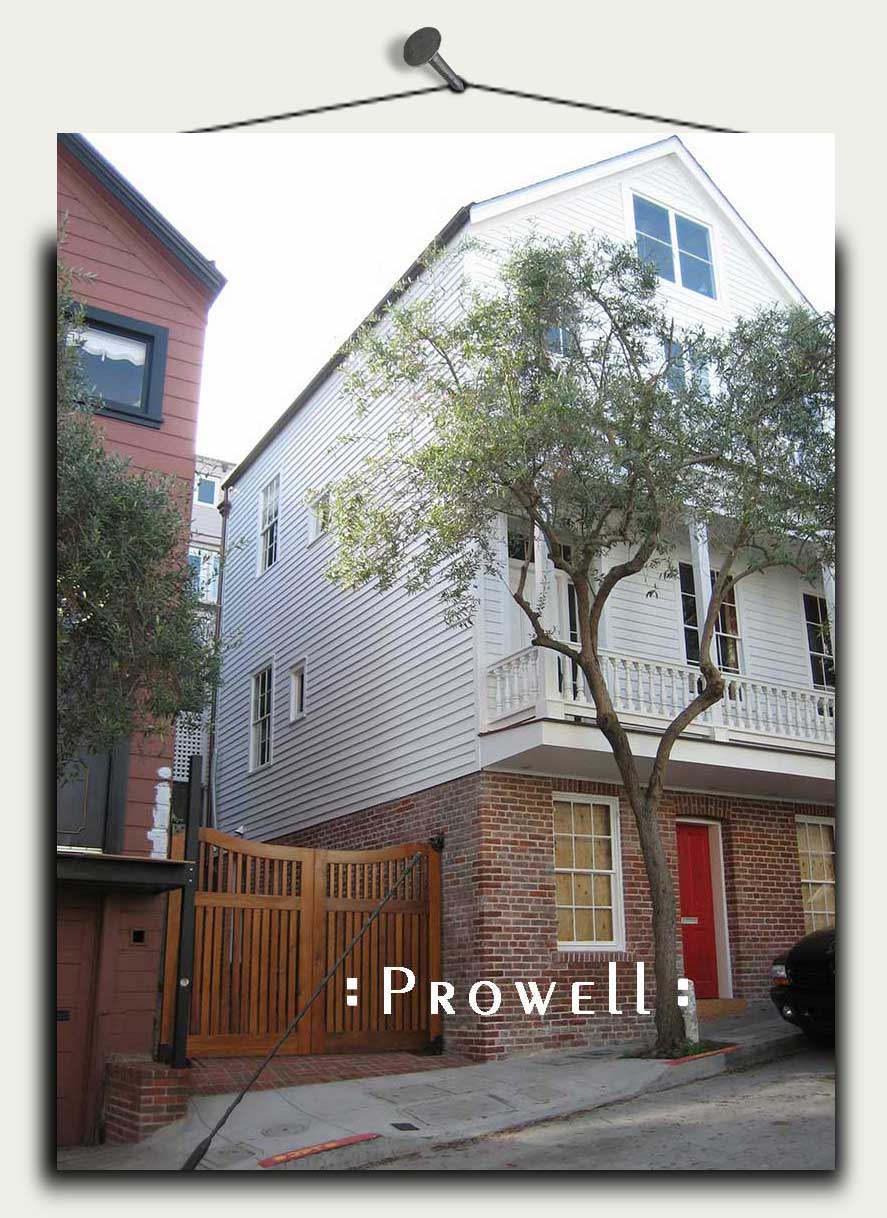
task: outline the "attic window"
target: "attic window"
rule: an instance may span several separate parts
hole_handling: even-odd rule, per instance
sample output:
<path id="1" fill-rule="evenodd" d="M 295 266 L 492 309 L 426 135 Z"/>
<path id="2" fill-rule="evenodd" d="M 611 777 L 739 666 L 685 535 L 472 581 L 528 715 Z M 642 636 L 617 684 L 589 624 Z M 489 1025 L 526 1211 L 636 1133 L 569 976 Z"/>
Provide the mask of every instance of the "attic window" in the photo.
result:
<path id="1" fill-rule="evenodd" d="M 659 277 L 689 290 L 713 299 L 716 295 L 710 233 L 708 227 L 638 195 L 633 195 L 634 220 L 638 253 L 641 258 L 654 264 Z"/>

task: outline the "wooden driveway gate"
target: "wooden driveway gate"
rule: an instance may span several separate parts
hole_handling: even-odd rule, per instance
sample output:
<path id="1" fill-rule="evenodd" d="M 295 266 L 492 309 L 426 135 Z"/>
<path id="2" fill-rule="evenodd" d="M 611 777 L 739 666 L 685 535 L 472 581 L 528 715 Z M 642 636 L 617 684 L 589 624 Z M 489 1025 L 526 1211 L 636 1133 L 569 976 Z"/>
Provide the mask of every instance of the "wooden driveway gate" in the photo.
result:
<path id="1" fill-rule="evenodd" d="M 379 1051 L 424 1048 L 440 1035 L 440 1016 L 429 1016 L 429 981 L 440 977 L 440 855 L 427 844 L 407 844 L 373 851 L 333 851 L 269 845 L 202 828 L 199 832 L 198 877 L 195 902 L 194 957 L 188 1056 L 261 1055 L 269 1049 L 418 850 L 424 857 L 341 968 L 281 1052 L 291 1054 Z M 161 1041 L 170 1044 L 177 977 L 181 896 L 173 894 L 169 906 Z M 391 1016 L 382 1011 L 382 970 L 384 966 L 407 966 L 417 976 L 412 993 L 393 997 Z M 346 1005 L 346 977 L 358 978 L 357 1006 Z M 179 856 L 183 839 L 173 839 L 173 856 Z"/>

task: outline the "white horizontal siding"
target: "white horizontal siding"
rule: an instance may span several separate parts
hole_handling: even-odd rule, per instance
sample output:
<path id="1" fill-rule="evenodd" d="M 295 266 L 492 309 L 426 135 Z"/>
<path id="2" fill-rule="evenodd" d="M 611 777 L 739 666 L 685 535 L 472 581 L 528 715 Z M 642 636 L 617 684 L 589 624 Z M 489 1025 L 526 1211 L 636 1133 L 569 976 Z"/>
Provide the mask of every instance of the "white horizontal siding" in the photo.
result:
<path id="1" fill-rule="evenodd" d="M 354 468 L 381 438 L 396 415 L 392 404 L 383 404 L 358 423 L 343 392 L 341 373 L 335 372 L 232 488 L 223 589 L 222 632 L 226 648 L 217 727 L 216 784 L 218 823 L 225 830 L 245 823 L 248 837 L 270 838 L 467 774 L 478 766 L 475 632 L 446 627 L 436 589 L 409 599 L 400 588 L 381 595 L 371 586 L 346 594 L 323 578 L 332 542 L 324 536 L 309 544 L 306 493 Z M 272 764 L 254 773 L 248 771 L 251 674 L 274 661 Z M 279 558 L 274 567 L 257 578 L 258 514 L 261 489 L 275 475 L 280 475 Z M 305 717 L 289 723 L 289 672 L 294 663 L 307 660 Z M 355 429 L 363 436 L 345 451 L 329 451 L 339 435 Z M 455 262 L 445 272 L 453 289 L 459 267 Z"/>

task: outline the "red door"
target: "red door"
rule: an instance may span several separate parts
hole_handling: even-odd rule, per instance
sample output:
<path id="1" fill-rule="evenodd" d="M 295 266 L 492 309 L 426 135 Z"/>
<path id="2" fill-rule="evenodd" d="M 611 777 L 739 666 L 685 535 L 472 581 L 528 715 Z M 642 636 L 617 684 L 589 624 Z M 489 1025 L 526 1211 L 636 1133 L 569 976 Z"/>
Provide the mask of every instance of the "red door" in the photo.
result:
<path id="1" fill-rule="evenodd" d="M 679 898 L 685 975 L 694 982 L 697 999 L 715 998 L 719 996 L 713 896 L 708 826 L 678 823 L 676 827 L 679 871 Z"/>

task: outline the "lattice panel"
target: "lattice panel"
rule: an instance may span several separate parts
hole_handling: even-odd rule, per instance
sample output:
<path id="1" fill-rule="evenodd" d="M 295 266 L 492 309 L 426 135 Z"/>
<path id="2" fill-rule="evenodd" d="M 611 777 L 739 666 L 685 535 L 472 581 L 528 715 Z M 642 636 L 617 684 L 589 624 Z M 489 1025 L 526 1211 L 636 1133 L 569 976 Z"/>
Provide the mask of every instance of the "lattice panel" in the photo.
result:
<path id="1" fill-rule="evenodd" d="M 173 781 L 187 782 L 189 775 L 189 761 L 192 755 L 201 755 L 204 760 L 203 774 L 205 780 L 208 743 L 208 720 L 206 715 L 199 718 L 189 715 L 180 714 L 175 721 L 175 741 L 173 767 Z"/>

